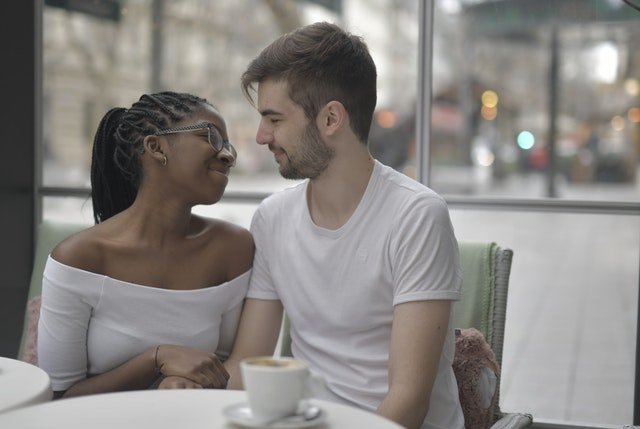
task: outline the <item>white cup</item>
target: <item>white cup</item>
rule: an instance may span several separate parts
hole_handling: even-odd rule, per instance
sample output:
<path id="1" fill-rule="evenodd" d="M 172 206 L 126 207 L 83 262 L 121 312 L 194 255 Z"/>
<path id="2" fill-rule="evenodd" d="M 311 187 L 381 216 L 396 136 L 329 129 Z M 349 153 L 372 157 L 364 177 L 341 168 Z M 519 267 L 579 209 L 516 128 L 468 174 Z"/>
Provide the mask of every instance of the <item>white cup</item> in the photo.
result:
<path id="1" fill-rule="evenodd" d="M 247 394 L 252 414 L 256 419 L 275 419 L 297 413 L 301 400 L 311 397 L 311 390 L 319 381 L 316 377 L 312 376 L 307 366 L 302 360 L 286 357 L 279 357 L 264 356 L 243 359 L 240 364 L 242 380 Z"/>

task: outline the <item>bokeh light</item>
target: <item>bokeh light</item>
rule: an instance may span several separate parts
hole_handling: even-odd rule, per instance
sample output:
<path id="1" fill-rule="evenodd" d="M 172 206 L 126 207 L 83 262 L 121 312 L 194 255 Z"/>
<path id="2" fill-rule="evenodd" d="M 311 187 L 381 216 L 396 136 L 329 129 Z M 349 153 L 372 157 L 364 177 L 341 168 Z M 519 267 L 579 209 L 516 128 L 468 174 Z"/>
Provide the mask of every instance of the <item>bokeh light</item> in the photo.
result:
<path id="1" fill-rule="evenodd" d="M 640 95 L 640 82 L 638 79 L 630 78 L 626 80 L 625 79 L 624 86 L 625 90 L 628 94 L 632 96 L 636 96 Z"/>
<path id="2" fill-rule="evenodd" d="M 382 110 L 376 113 L 376 120 L 379 126 L 383 128 L 393 128 L 397 123 L 397 115 L 393 111 L 387 110 Z"/>
<path id="3" fill-rule="evenodd" d="M 625 127 L 625 120 L 622 116 L 616 115 L 611 120 L 611 124 L 612 128 L 616 131 L 622 131 Z"/>
<path id="4" fill-rule="evenodd" d="M 534 146 L 535 142 L 535 138 L 533 134 L 529 131 L 522 131 L 518 134 L 517 139 L 517 143 L 520 148 L 524 150 L 528 150 L 532 148 Z"/>
<path id="5" fill-rule="evenodd" d="M 497 109 L 498 108 L 494 107 L 483 106 L 481 109 L 481 114 L 482 118 L 486 120 L 491 121 L 495 119 L 497 115 Z"/>
<path id="6" fill-rule="evenodd" d="M 495 108 L 497 105 L 499 100 L 498 96 L 495 91 L 489 90 L 487 90 L 482 93 L 481 99 L 483 106 L 485 106 L 489 108 Z"/>
<path id="7" fill-rule="evenodd" d="M 627 115 L 630 122 L 636 123 L 640 123 L 640 107 L 633 107 L 635 108 L 630 108 Z"/>

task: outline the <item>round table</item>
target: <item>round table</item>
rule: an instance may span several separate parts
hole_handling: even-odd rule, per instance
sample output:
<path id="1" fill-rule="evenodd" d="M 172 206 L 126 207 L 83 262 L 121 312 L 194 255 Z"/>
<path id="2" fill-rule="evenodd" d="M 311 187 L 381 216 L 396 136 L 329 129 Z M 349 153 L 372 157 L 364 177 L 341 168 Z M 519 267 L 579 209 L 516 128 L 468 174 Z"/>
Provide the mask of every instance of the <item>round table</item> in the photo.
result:
<path id="1" fill-rule="evenodd" d="M 49 376 L 41 369 L 33 365 L 18 360 L 0 357 L 0 414 L 17 408 L 40 403 L 50 401 L 52 397 L 52 393 Z"/>
<path id="2" fill-rule="evenodd" d="M 208 389 L 201 390 L 153 390 L 112 393 L 86 396 L 77 398 L 63 399 L 19 409 L 8 413 L 0 414 L 0 427 L 26 429 L 63 427 L 67 429 L 111 429 L 115 428 L 162 429 L 186 428 L 193 429 L 235 429 L 241 427 L 227 421 L 222 411 L 226 406 L 247 402 L 246 392 Z M 356 408 L 321 400 L 311 400 L 328 414 L 325 422 L 313 427 L 319 429 L 356 428 L 379 429 L 402 429 L 396 423 L 372 413 Z"/>

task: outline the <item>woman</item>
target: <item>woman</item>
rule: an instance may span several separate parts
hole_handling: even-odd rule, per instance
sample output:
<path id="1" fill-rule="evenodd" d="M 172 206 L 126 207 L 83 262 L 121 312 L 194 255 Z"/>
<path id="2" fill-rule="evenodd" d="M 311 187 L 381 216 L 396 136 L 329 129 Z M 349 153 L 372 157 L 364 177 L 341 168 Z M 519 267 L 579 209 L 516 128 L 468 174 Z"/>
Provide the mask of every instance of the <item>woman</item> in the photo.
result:
<path id="1" fill-rule="evenodd" d="M 165 92 L 141 97 L 130 109 L 112 108 L 100 122 L 94 141 L 91 171 L 92 200 L 96 225 L 61 242 L 49 256 L 44 272 L 41 315 L 38 330 L 38 363 L 50 375 L 55 397 L 147 388 L 159 382 L 159 388 L 225 388 L 228 377 L 220 362 L 230 352 L 247 287 L 254 248 L 250 234 L 247 230 L 223 221 L 204 218 L 190 213 L 194 205 L 216 203 L 223 195 L 231 168 L 235 165 L 236 151 L 228 140 L 224 120 L 216 109 L 204 99 L 188 94 Z"/>

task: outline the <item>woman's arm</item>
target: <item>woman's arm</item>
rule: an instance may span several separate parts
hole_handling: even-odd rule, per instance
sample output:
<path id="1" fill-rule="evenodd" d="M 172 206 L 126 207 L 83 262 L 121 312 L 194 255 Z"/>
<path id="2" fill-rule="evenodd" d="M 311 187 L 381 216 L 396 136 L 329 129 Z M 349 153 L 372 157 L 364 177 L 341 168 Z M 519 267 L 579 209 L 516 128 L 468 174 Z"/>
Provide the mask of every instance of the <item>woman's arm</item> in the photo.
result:
<path id="1" fill-rule="evenodd" d="M 146 389 L 160 376 L 156 370 L 154 361 L 155 355 L 155 348 L 151 348 L 110 371 L 81 380 L 74 384 L 64 392 L 63 397 L 68 397 L 117 391 Z"/>
<path id="2" fill-rule="evenodd" d="M 163 388 L 176 387 L 194 387 L 225 388 L 229 377 L 214 353 L 207 352 L 186 347 L 171 345 L 161 345 L 147 350 L 119 366 L 107 372 L 81 380 L 70 387 L 62 396 L 67 397 L 126 390 L 135 390 L 146 389 L 155 382 L 160 375 L 164 375 Z M 164 380 L 177 377 L 184 379 L 182 383 L 173 384 Z"/>

